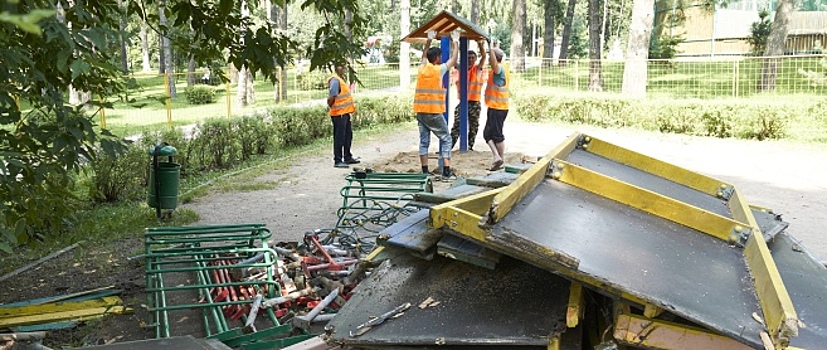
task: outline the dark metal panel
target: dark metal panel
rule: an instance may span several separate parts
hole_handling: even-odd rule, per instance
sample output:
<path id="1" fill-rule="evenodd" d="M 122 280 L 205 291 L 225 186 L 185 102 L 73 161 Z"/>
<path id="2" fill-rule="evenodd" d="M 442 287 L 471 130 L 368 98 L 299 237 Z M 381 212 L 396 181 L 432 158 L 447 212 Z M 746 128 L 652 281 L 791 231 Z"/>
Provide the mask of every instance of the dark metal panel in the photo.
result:
<path id="1" fill-rule="evenodd" d="M 808 349 L 822 349 L 827 347 L 827 269 L 821 264 L 785 231 L 775 236 L 774 240 L 768 244 L 783 281 L 792 300 L 799 318 L 807 327 L 799 327 L 799 336 L 791 339 L 790 346 Z"/>
<path id="2" fill-rule="evenodd" d="M 781 220 L 781 216 L 773 213 L 753 209 L 751 211 L 763 235 L 766 242 L 770 242 L 777 234 L 785 230 L 789 225 L 788 223 Z"/>
<path id="3" fill-rule="evenodd" d="M 514 259 L 503 257 L 494 271 L 438 256 L 428 262 L 404 255 L 385 262 L 358 286 L 352 297 L 329 324 L 334 329 L 332 341 L 348 345 L 435 345 L 438 340 L 446 345 L 546 345 L 550 336 L 565 329 L 565 315 L 570 282 L 561 277 Z M 348 334 L 373 316 L 387 312 L 408 301 L 414 305 L 399 318 L 389 320 L 361 336 L 353 338 Z M 421 310 L 416 306 L 430 296 L 441 304 Z"/>
<path id="4" fill-rule="evenodd" d="M 491 239 L 512 249 L 504 253 L 553 269 L 564 268 L 543 259 L 544 255 L 558 253 L 579 260 L 579 266 L 573 272 L 585 279 L 594 279 L 658 305 L 674 313 L 756 347 L 761 345 L 759 334 L 765 329 L 752 318 L 752 312 L 761 313 L 742 251 L 710 236 L 557 181 L 545 181 L 539 185 L 498 224 L 494 226 Z"/>
<path id="5" fill-rule="evenodd" d="M 576 148 L 565 160 L 585 168 L 619 180 L 686 203 L 732 219 L 730 211 L 725 201 L 697 190 L 685 186 L 666 179 L 591 153 Z"/>

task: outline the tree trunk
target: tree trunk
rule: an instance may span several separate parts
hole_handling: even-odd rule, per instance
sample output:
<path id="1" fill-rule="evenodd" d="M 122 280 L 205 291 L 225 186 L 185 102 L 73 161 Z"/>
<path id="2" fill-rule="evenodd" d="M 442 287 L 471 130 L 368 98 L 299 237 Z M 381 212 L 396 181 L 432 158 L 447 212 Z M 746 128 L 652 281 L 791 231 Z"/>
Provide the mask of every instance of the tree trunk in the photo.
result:
<path id="1" fill-rule="evenodd" d="M 576 4 L 576 0 L 569 0 L 568 3 L 566 13 L 566 17 L 562 34 L 561 49 L 559 56 L 560 65 L 565 65 L 566 63 L 568 48 L 570 40 L 575 9 Z"/>
<path id="2" fill-rule="evenodd" d="M 780 60 L 778 57 L 783 55 L 786 47 L 786 40 L 789 28 L 789 21 L 794 8 L 793 0 L 779 0 L 764 54 L 768 58 L 764 59 L 762 66 L 762 71 L 758 85 L 758 91 L 773 91 L 776 84 L 777 71 Z"/>
<path id="3" fill-rule="evenodd" d="M 249 94 L 247 90 L 250 86 L 248 79 L 250 75 L 246 66 L 242 65 L 238 71 L 237 100 L 240 107 L 243 108 L 248 106 L 250 102 L 248 99 Z M 249 11 L 246 0 L 241 0 L 241 17 L 244 21 L 249 15 Z M 244 33 L 246 30 L 246 26 L 241 26 L 239 34 L 239 41 L 243 47 L 244 44 Z"/>
<path id="4" fill-rule="evenodd" d="M 174 77 L 175 70 L 173 65 L 171 44 L 170 40 L 166 35 L 162 35 L 161 37 L 163 57 L 163 73 L 167 74 L 167 80 L 169 95 L 170 98 L 175 98 L 177 95 L 175 83 L 175 75 Z M 167 19 L 165 15 L 166 0 L 160 0 L 158 3 L 159 21 L 161 28 L 167 28 Z"/>
<path id="5" fill-rule="evenodd" d="M 555 11 L 559 5 L 559 0 L 548 0 L 544 2 L 543 51 L 543 58 L 552 59 L 554 51 L 555 29 Z"/>
<path id="6" fill-rule="evenodd" d="M 479 16 L 479 0 L 469 0 L 471 1 L 470 20 L 473 24 L 478 24 Z"/>
<path id="7" fill-rule="evenodd" d="M 281 93 L 279 101 L 283 101 L 287 99 L 287 71 L 283 65 L 281 68 L 281 75 L 279 78 L 279 82 Z M 287 5 L 281 8 L 281 17 L 279 21 L 279 28 L 283 34 L 287 32 Z"/>
<path id="8" fill-rule="evenodd" d="M 148 73 L 147 72 L 151 71 L 149 48 L 147 29 L 147 24 L 143 21 L 141 21 L 140 31 L 140 35 L 142 56 L 142 72 Z"/>
<path id="9" fill-rule="evenodd" d="M 191 56 L 188 63 L 187 82 L 187 87 L 191 87 L 197 84 L 198 78 L 195 72 L 196 66 L 195 59 Z"/>
<path id="10" fill-rule="evenodd" d="M 410 48 L 410 44 L 406 42 L 401 42 L 400 45 L 399 69 L 400 73 L 400 89 L 403 93 L 411 84 L 410 73 L 410 56 L 409 52 Z M 400 0 L 400 29 L 401 35 L 407 35 L 410 31 L 411 22 L 410 21 L 410 0 Z"/>
<path id="11" fill-rule="evenodd" d="M 647 61 L 654 15 L 654 0 L 634 0 L 632 11 L 632 18 L 629 31 L 629 37 L 627 47 L 627 56 L 624 69 L 622 88 L 622 94 L 632 97 L 645 97 L 646 93 L 646 85 L 648 72 L 647 67 Z"/>
<path id="12" fill-rule="evenodd" d="M 589 91 L 603 91 L 603 82 L 601 61 L 602 57 L 600 37 L 600 10 L 601 0 L 589 0 L 588 15 L 589 39 L 589 59 L 590 63 L 589 80 Z"/>
<path id="13" fill-rule="evenodd" d="M 526 12 L 526 0 L 513 0 L 512 5 L 512 11 L 513 15 L 511 35 L 511 44 L 510 48 L 511 54 L 511 67 L 514 72 L 523 72 L 525 69 L 525 49 L 523 41 L 525 34 Z"/>
<path id="14" fill-rule="evenodd" d="M 118 0 L 118 7 L 123 13 L 119 22 L 119 29 L 121 33 L 119 36 L 120 53 L 121 63 L 121 69 L 124 74 L 128 74 L 129 68 L 127 56 L 126 41 L 123 33 L 124 33 L 126 25 L 126 15 L 125 17 L 126 10 L 123 4 L 123 0 Z"/>

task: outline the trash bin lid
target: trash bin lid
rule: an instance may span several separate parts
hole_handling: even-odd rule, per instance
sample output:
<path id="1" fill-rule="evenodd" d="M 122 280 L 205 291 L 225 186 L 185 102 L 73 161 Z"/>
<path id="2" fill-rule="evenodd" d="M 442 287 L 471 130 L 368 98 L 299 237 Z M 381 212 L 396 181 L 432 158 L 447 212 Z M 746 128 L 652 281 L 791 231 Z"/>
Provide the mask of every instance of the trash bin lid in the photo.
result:
<path id="1" fill-rule="evenodd" d="M 148 150 L 148 154 L 152 156 L 173 156 L 177 154 L 177 150 L 176 148 L 172 146 L 167 145 L 159 148 L 153 147 L 152 147 Z"/>

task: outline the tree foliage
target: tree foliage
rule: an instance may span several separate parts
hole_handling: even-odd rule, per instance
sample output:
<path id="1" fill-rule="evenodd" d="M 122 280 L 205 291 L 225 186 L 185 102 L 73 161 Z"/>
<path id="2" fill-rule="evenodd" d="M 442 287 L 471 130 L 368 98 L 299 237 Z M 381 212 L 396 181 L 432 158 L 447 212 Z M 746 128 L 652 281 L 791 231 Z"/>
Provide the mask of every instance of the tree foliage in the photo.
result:
<path id="1" fill-rule="evenodd" d="M 100 151 L 113 154 L 123 149 L 123 145 L 116 137 L 96 128 L 94 120 L 107 98 L 124 98 L 127 90 L 120 67 L 118 44 L 127 34 L 120 27 L 120 18 L 136 16 L 156 32 L 169 36 L 179 57 L 192 57 L 199 66 L 210 65 L 217 61 L 246 67 L 255 74 L 261 74 L 276 82 L 276 67 L 291 62 L 300 45 L 292 38 L 272 30 L 270 22 L 255 23 L 252 18 L 242 18 L 240 2 L 233 0 L 193 0 L 189 1 L 129 0 L 122 9 L 115 0 L 70 1 L 18 0 L 5 2 L 0 10 L 0 97 L 0 249 L 8 251 L 13 246 L 48 234 L 61 232 L 71 221 L 76 204 L 73 193 L 73 174 L 84 171 L 87 162 L 95 162 Z M 313 44 L 303 49 L 313 69 L 330 66 L 335 59 L 361 54 L 361 40 L 347 40 L 341 27 L 343 14 L 347 11 L 354 13 L 349 27 L 358 37 L 367 25 L 358 2 L 347 0 L 302 0 L 299 7 L 320 13 L 326 21 L 315 30 Z M 93 98 L 81 107 L 66 103 L 65 96 L 71 86 L 90 93 Z M 157 10 L 163 2 L 168 24 L 161 27 Z M 276 0 L 274 5 L 283 6 L 290 0 Z M 258 7 L 260 1 L 252 0 L 249 6 Z"/>
<path id="2" fill-rule="evenodd" d="M 751 24 L 750 35 L 747 39 L 752 48 L 752 54 L 755 56 L 760 56 L 765 52 L 768 38 L 772 27 L 772 22 L 769 18 L 770 13 L 766 10 L 759 11 L 759 20 Z"/>

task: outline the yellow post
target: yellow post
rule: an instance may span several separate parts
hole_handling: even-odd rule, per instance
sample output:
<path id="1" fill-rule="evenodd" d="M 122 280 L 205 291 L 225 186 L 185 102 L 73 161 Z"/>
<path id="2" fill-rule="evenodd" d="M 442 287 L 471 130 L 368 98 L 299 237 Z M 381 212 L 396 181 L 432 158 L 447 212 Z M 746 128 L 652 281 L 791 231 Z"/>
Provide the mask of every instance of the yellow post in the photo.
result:
<path id="1" fill-rule="evenodd" d="M 540 61 L 538 79 L 538 87 L 542 87 L 543 86 L 542 81 L 542 73 L 544 60 L 541 56 Z"/>
<path id="2" fill-rule="evenodd" d="M 738 60 L 734 60 L 733 63 L 733 97 L 737 98 L 738 94 L 738 71 L 739 65 Z"/>
<path id="3" fill-rule="evenodd" d="M 575 91 L 579 91 L 579 76 L 578 78 L 579 70 L 579 60 L 575 60 L 574 78 L 575 82 Z"/>
<path id="4" fill-rule="evenodd" d="M 231 93 L 229 80 L 226 84 L 226 92 L 227 112 L 227 117 L 230 118 L 231 114 Z"/>
<path id="5" fill-rule="evenodd" d="M 101 112 L 101 129 L 106 129 L 106 119 L 105 108 L 102 106 L 100 110 Z M 99 97 L 99 100 L 102 104 L 103 102 L 103 97 L 101 94 Z"/>
<path id="6" fill-rule="evenodd" d="M 171 107 L 170 84 L 170 79 L 171 75 L 169 73 L 165 73 L 164 76 L 166 99 L 166 108 L 168 124 L 168 128 L 172 129 L 172 118 Z"/>
<path id="7" fill-rule="evenodd" d="M 15 95 L 14 98 L 17 108 L 18 111 L 20 111 L 20 105 L 19 96 Z"/>

